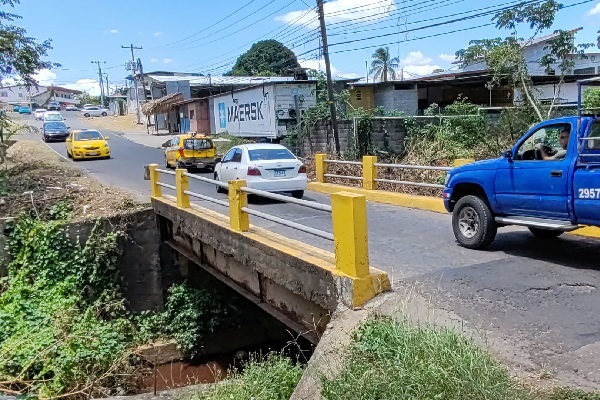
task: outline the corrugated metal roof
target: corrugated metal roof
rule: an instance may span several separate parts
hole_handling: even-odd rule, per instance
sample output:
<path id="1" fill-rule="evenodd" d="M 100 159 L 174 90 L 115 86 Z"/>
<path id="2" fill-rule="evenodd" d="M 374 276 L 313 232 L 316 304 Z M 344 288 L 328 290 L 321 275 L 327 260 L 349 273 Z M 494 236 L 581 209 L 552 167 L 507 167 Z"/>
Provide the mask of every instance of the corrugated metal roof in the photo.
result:
<path id="1" fill-rule="evenodd" d="M 263 83 L 286 82 L 294 81 L 294 77 L 269 77 L 223 76 L 209 77 L 205 76 L 201 77 L 185 76 L 174 76 L 152 75 L 146 75 L 150 78 L 159 82 L 164 82 L 189 81 L 191 86 L 207 86 L 212 85 L 216 86 L 227 85 L 250 85 Z"/>

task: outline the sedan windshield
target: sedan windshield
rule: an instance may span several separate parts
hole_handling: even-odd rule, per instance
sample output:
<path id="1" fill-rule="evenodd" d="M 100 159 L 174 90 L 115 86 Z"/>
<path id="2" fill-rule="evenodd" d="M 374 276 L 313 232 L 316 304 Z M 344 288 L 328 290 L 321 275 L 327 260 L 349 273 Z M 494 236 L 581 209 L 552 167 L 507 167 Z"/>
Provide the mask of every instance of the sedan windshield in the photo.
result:
<path id="1" fill-rule="evenodd" d="M 102 140 L 104 139 L 101 134 L 97 131 L 88 131 L 84 132 L 80 132 L 74 134 L 75 138 L 76 141 L 97 140 Z"/>
<path id="2" fill-rule="evenodd" d="M 67 128 L 67 126 L 62 122 L 52 122 L 44 124 L 44 129 L 59 130 L 66 130 Z"/>
<path id="3" fill-rule="evenodd" d="M 202 150 L 214 148 L 213 147 L 212 141 L 204 139 L 187 139 L 185 140 L 184 141 L 184 149 L 187 150 Z"/>
<path id="4" fill-rule="evenodd" d="M 61 115 L 59 114 L 48 114 L 46 113 L 44 118 L 49 121 L 62 121 L 63 119 Z"/>
<path id="5" fill-rule="evenodd" d="M 270 148 L 268 149 L 256 149 L 248 150 L 249 159 L 252 161 L 269 160 L 293 160 L 297 158 L 287 149 L 281 148 L 276 149 Z"/>

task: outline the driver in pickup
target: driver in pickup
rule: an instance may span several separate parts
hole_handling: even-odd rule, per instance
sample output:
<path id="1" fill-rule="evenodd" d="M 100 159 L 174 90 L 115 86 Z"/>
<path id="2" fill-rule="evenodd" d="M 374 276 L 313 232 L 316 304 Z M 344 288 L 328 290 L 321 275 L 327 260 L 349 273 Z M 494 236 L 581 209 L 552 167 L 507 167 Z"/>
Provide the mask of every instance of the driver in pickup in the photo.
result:
<path id="1" fill-rule="evenodd" d="M 565 126 L 561 131 L 559 135 L 559 140 L 562 150 L 558 150 L 554 155 L 551 156 L 545 151 L 543 143 L 539 143 L 535 146 L 539 151 L 544 161 L 545 160 L 562 160 L 566 157 L 570 134 L 570 130 L 571 130 L 570 126 Z"/>

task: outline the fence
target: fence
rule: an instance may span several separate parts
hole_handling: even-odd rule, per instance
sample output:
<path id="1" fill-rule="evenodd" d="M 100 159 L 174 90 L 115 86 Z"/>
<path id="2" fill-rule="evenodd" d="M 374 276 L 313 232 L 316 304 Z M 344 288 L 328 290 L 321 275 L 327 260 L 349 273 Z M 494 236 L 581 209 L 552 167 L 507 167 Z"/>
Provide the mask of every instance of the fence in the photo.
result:
<path id="1" fill-rule="evenodd" d="M 315 154 L 315 171 L 317 183 L 326 183 L 327 178 L 335 178 L 362 181 L 362 188 L 369 190 L 377 190 L 378 182 L 440 189 L 444 189 L 444 185 L 431 183 L 404 181 L 378 178 L 378 168 L 418 169 L 423 170 L 450 171 L 453 167 L 426 166 L 399 164 L 394 164 L 378 163 L 377 156 L 363 156 L 362 161 L 346 161 L 327 159 L 327 154 Z M 344 164 L 357 165 L 362 167 L 362 176 L 339 175 L 327 173 L 327 164 Z M 454 161 L 454 168 L 475 161 L 472 159 L 458 159 Z"/>
<path id="2" fill-rule="evenodd" d="M 170 170 L 160 169 L 156 163 L 147 166 L 147 175 L 151 184 L 151 198 L 163 198 L 162 188 L 166 188 L 174 191 L 176 195 L 176 206 L 181 209 L 188 209 L 192 207 L 190 199 L 191 197 L 214 203 L 229 208 L 229 227 L 236 232 L 248 232 L 250 228 L 250 215 L 254 216 L 314 235 L 334 242 L 334 252 L 337 269 L 349 276 L 355 278 L 361 278 L 369 275 L 369 261 L 366 210 L 366 201 L 364 196 L 351 193 L 336 193 L 331 196 L 331 206 L 311 201 L 296 199 L 275 193 L 267 192 L 247 187 L 245 180 L 233 180 L 226 183 L 188 173 L 185 169 Z M 331 214 L 333 234 L 256 210 L 248 207 L 248 194 L 260 196 L 275 200 L 294 204 Z M 188 190 L 190 179 L 207 182 L 228 190 L 228 202 Z M 175 186 L 161 181 L 161 174 L 175 176 Z"/>

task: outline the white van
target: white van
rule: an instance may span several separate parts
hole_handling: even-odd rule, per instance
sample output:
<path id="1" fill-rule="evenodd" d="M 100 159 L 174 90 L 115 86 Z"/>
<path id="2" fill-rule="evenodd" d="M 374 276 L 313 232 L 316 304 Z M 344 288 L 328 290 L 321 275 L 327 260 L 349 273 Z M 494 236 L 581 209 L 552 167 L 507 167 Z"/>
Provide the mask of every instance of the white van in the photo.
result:
<path id="1" fill-rule="evenodd" d="M 58 121 L 63 121 L 64 119 L 62 115 L 57 111 L 46 111 L 43 116 L 43 122 Z"/>

